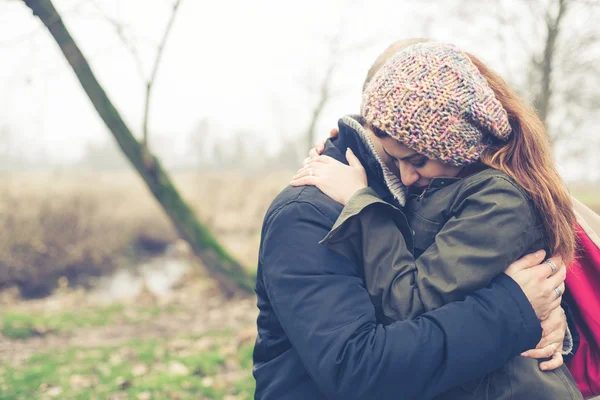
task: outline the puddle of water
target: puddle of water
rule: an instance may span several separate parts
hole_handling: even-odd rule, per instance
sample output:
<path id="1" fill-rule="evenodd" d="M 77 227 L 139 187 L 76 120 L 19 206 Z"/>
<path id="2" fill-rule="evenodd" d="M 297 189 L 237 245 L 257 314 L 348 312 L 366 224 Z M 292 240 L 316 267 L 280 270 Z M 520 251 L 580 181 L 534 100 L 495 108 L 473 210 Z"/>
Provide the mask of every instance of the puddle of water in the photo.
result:
<path id="1" fill-rule="evenodd" d="M 188 269 L 192 267 L 189 260 L 183 257 L 177 257 L 174 250 L 169 248 L 164 254 L 153 258 L 131 269 L 123 270 L 118 270 L 114 274 L 98 279 L 90 293 L 93 298 L 102 303 L 110 303 L 135 298 L 142 290 L 145 286 L 150 292 L 156 296 L 164 296 L 168 294 L 172 288 L 183 276 Z"/>

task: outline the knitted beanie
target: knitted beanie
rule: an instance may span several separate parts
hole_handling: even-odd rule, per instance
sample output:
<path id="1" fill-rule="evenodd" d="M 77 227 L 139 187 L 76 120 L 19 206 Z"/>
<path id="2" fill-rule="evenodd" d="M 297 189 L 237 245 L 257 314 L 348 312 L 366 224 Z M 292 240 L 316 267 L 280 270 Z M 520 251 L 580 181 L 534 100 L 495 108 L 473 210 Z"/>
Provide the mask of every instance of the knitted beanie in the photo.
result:
<path id="1" fill-rule="evenodd" d="M 489 140 L 483 135 L 491 135 L 503 141 L 507 140 L 511 132 L 507 114 L 482 75 L 465 53 L 452 45 L 432 42 L 426 42 L 413 45 L 401 51 L 388 60 L 377 73 L 363 93 L 362 115 L 369 123 L 385 132 L 409 148 L 430 158 L 457 166 L 467 165 L 477 161 Z"/>

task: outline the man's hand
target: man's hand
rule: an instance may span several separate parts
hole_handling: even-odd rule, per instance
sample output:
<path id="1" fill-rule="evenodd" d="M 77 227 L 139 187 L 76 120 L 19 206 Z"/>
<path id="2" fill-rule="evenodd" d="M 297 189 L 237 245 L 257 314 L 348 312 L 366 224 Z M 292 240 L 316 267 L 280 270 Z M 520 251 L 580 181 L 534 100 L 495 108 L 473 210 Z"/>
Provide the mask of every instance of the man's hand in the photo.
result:
<path id="1" fill-rule="evenodd" d="M 551 312 L 549 317 L 542 322 L 543 333 L 542 338 L 535 349 L 529 350 L 521 354 L 521 356 L 538 359 L 551 357 L 553 359 L 540 363 L 540 370 L 552 370 L 560 367 L 564 363 L 562 355 L 563 343 L 567 327 L 567 323 L 566 316 L 562 308 L 558 307 Z"/>
<path id="2" fill-rule="evenodd" d="M 559 306 L 565 289 L 564 282 L 566 275 L 566 267 L 560 257 L 554 257 L 549 260 L 556 266 L 556 273 L 553 273 L 553 269 L 548 262 L 539 263 L 544 259 L 545 251 L 541 250 L 535 253 L 530 254 L 511 264 L 505 272 L 508 275 L 517 282 L 530 302 L 536 314 L 541 321 L 547 319 L 551 312 Z"/>

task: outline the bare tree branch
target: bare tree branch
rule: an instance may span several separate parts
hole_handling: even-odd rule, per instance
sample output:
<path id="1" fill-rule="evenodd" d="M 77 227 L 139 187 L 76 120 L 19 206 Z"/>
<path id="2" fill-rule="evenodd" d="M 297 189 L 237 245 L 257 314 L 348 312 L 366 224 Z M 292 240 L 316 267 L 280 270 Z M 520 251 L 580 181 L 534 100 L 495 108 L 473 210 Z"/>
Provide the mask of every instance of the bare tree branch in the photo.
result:
<path id="1" fill-rule="evenodd" d="M 220 244 L 206 225 L 201 223 L 193 210 L 182 198 L 158 159 L 150 155 L 152 162 L 150 166 L 145 162 L 145 150 L 134 136 L 98 81 L 87 60 L 70 34 L 51 0 L 22 0 L 44 24 L 67 60 L 85 92 L 121 149 L 138 173 L 173 224 L 180 236 L 189 243 L 195 254 L 202 260 L 205 267 L 219 282 L 226 295 L 233 295 L 240 289 L 247 293 L 252 293 L 255 280 Z"/>
<path id="2" fill-rule="evenodd" d="M 136 47 L 126 35 L 126 28 L 122 22 L 117 20 L 104 11 L 98 4 L 95 0 L 93 4 L 101 15 L 103 19 L 107 22 L 112 25 L 117 35 L 121 41 L 126 47 L 134 59 L 138 73 L 145 85 L 146 79 L 145 75 L 142 61 L 139 53 Z"/>
<path id="3" fill-rule="evenodd" d="M 339 62 L 341 47 L 340 49 L 341 31 L 338 30 L 329 43 L 329 63 L 326 68 L 325 74 L 320 82 L 318 89 L 318 98 L 315 106 L 312 112 L 310 121 L 307 129 L 306 136 L 307 149 L 312 148 L 317 123 L 327 103 L 331 97 L 331 90 L 332 78 Z"/>
<path id="4" fill-rule="evenodd" d="M 95 6 L 107 22 L 113 26 L 117 35 L 121 41 L 126 47 L 134 59 L 138 73 L 144 84 L 145 89 L 144 108 L 144 112 L 142 122 L 142 143 L 145 150 L 149 152 L 149 125 L 151 98 L 152 91 L 163 55 L 166 43 L 172 29 L 179 8 L 181 4 L 182 0 L 175 0 L 172 6 L 171 13 L 168 21 L 160 41 L 157 47 L 154 62 L 149 76 L 146 76 L 143 63 L 138 50 L 126 34 L 126 29 L 123 23 L 110 16 L 94 1 Z M 146 162 L 151 162 L 149 157 Z"/>
<path id="5" fill-rule="evenodd" d="M 563 18 L 567 10 L 567 4 L 568 0 L 558 0 L 558 10 L 555 16 L 550 16 L 550 11 L 548 10 L 546 19 L 547 29 L 547 33 L 542 64 L 541 88 L 536 97 L 534 103 L 542 121 L 547 126 L 548 115 L 552 93 L 552 79 L 553 69 L 555 62 L 555 54 L 557 38 L 559 35 Z"/>
<path id="6" fill-rule="evenodd" d="M 144 111 L 143 130 L 143 144 L 144 148 L 148 149 L 148 125 L 151 96 L 152 90 L 162 57 L 167 40 L 172 28 L 178 10 L 182 0 L 176 0 L 173 5 L 170 17 L 157 50 L 153 68 L 150 76 L 146 82 L 146 95 Z"/>

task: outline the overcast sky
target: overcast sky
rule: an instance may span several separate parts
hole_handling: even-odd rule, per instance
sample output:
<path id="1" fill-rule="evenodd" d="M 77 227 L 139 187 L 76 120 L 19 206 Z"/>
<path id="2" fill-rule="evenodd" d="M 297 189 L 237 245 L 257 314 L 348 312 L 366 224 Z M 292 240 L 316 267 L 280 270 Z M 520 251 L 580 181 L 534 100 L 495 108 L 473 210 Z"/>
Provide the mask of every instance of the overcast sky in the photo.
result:
<path id="1" fill-rule="evenodd" d="M 258 0 L 223 0 L 215 1 L 183 0 L 163 58 L 153 97 L 150 125 L 153 134 L 169 137 L 182 145 L 186 135 L 202 117 L 210 119 L 215 129 L 225 136 L 241 130 L 254 132 L 275 148 L 281 141 L 277 137 L 297 135 L 306 129 L 314 100 L 306 86 L 318 81 L 328 60 L 327 42 L 342 27 L 342 48 L 366 41 L 370 44 L 363 50 L 347 54 L 335 75 L 335 86 L 339 94 L 327 107 L 318 128 L 325 135 L 341 115 L 358 111 L 362 81 L 372 61 L 393 40 L 414 36 L 426 36 L 455 43 L 492 63 L 503 55 L 487 46 L 486 34 L 465 36 L 463 24 L 439 23 L 455 2 L 312 0 L 299 2 Z M 20 145 L 34 143 L 53 159 L 69 162 L 81 157 L 86 143 L 110 140 L 110 136 L 49 33 L 19 0 L 0 0 L 0 124 L 18 132 Z M 94 72 L 136 135 L 140 133 L 143 107 L 143 83 L 132 55 L 119 39 L 106 16 L 123 23 L 126 34 L 141 55 L 146 75 L 150 73 L 155 51 L 170 13 L 171 0 L 54 0 L 68 28 L 90 63 Z M 493 22 L 480 20 L 467 28 L 474 29 Z M 427 16 L 434 17 L 438 23 L 430 24 Z"/>

